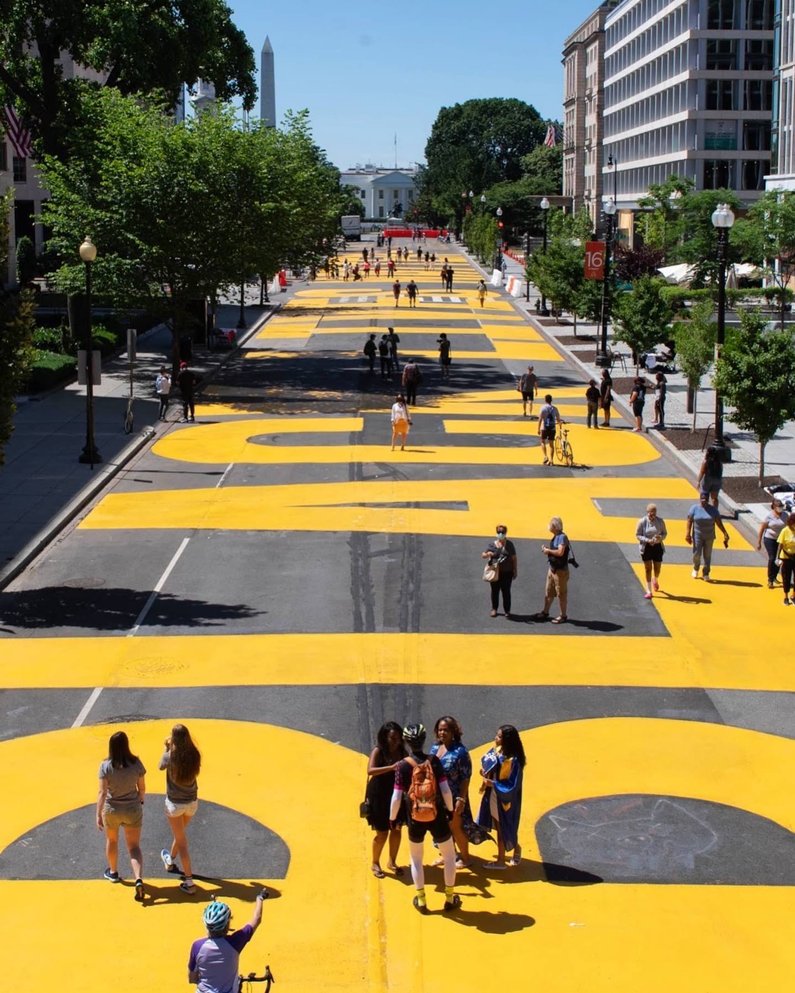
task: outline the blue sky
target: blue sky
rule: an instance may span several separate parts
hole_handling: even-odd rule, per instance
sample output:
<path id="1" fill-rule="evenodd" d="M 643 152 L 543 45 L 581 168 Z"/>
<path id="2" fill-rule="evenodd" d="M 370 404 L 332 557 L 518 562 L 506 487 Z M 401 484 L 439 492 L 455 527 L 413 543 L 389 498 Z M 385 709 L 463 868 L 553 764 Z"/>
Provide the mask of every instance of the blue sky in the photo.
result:
<path id="1" fill-rule="evenodd" d="M 266 34 L 275 51 L 277 120 L 289 109 L 309 109 L 315 139 L 340 169 L 366 162 L 391 166 L 395 163 L 394 137 L 397 133 L 397 159 L 402 167 L 424 159 L 425 142 L 440 108 L 477 97 L 516 97 L 534 105 L 542 117 L 562 119 L 562 42 L 598 5 L 598 0 L 560 0 L 553 2 L 506 0 L 492 4 L 467 0 L 404 0 L 360 3 L 311 0 L 266 4 L 259 0 L 228 0 L 236 25 L 244 31 L 258 58 Z"/>

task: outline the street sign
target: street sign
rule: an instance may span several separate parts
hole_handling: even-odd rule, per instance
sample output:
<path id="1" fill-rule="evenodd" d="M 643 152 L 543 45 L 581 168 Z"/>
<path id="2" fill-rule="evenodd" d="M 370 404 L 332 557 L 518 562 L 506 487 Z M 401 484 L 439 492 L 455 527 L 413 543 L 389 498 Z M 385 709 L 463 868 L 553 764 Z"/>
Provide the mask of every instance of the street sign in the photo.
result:
<path id="1" fill-rule="evenodd" d="M 605 257 L 606 245 L 604 241 L 590 241 L 585 243 L 584 276 L 587 279 L 598 280 L 604 280 Z"/>

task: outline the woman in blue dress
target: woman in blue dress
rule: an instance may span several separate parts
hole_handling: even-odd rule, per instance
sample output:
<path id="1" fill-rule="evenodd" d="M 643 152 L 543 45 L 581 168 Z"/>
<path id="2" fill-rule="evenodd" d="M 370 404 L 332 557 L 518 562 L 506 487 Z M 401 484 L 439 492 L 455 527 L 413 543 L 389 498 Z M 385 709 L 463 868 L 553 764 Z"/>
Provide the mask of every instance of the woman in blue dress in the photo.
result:
<path id="1" fill-rule="evenodd" d="M 459 722 L 450 715 L 438 718 L 434 727 L 434 733 L 437 741 L 430 750 L 430 754 L 437 756 L 446 774 L 448 783 L 453 796 L 454 808 L 451 829 L 458 853 L 456 863 L 457 869 L 470 868 L 469 843 L 465 828 L 467 824 L 472 822 L 472 817 L 468 794 L 468 790 L 472 772 L 471 760 L 467 749 L 462 742 L 462 731 Z"/>
<path id="2" fill-rule="evenodd" d="M 500 726 L 495 737 L 494 747 L 487 752 L 481 760 L 482 791 L 483 795 L 477 822 L 482 828 L 496 828 L 498 850 L 496 862 L 492 864 L 492 868 L 502 868 L 519 865 L 521 858 L 521 847 L 518 842 L 518 831 L 521 814 L 523 771 L 525 764 L 525 752 L 517 729 L 510 724 Z M 512 856 L 506 864 L 506 852 L 511 852 Z"/>

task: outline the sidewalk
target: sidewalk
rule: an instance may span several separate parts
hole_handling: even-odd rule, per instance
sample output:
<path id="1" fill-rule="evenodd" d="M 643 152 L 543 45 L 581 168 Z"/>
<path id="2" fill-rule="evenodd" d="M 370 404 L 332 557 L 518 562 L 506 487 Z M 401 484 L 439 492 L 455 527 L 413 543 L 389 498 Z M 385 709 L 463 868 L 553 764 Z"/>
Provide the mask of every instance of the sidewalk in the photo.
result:
<path id="1" fill-rule="evenodd" d="M 594 364 L 594 353 L 600 330 L 598 326 L 578 319 L 576 341 L 571 315 L 564 315 L 559 323 L 554 318 L 537 316 L 535 308 L 539 293 L 531 283 L 529 303 L 523 296 L 514 299 L 518 308 L 529 317 L 534 326 L 583 370 L 583 391 L 589 378 L 600 379 L 602 370 Z M 715 399 L 708 372 L 698 393 L 695 441 L 696 448 L 683 450 L 665 438 L 665 433 L 647 427 L 648 437 L 679 461 L 685 473 L 695 482 L 703 458 L 702 443 L 711 441 Z M 731 480 L 755 480 L 759 471 L 759 446 L 752 436 L 738 428 L 731 420 L 731 411 L 727 409 L 724 422 L 726 436 L 732 446 L 732 461 L 724 466 L 724 477 Z M 787 482 L 795 482 L 795 421 L 789 421 L 765 449 L 765 477 L 780 475 Z M 681 429 L 689 432 L 694 417 L 686 411 L 687 385 L 682 372 L 667 373 L 666 427 L 670 430 Z M 760 521 L 769 509 L 769 501 L 744 498 L 736 500 L 722 493 L 722 500 L 735 512 L 748 512 Z M 635 377 L 635 369 L 628 358 L 626 371 L 622 366 L 614 367 L 611 374 L 615 380 Z M 505 255 L 507 275 L 524 277 L 524 266 Z M 628 390 L 614 389 L 617 402 L 629 417 Z M 644 416 L 650 425 L 653 408 L 653 395 L 649 390 Z M 755 486 L 744 482 L 740 491 L 754 492 Z M 621 343 L 615 343 L 616 350 L 626 353 L 630 350 Z M 650 382 L 653 375 L 646 373 Z"/>
<path id="2" fill-rule="evenodd" d="M 10 564 L 16 573 L 16 557 L 50 541 L 73 515 L 94 496 L 120 468 L 157 435 L 169 429 L 170 422 L 158 422 L 159 403 L 154 391 L 154 378 L 161 365 L 171 365 L 171 333 L 162 324 L 139 337 L 134 374 L 135 403 L 134 407 L 135 427 L 131 435 L 124 434 L 123 421 L 129 394 L 129 366 L 126 353 L 103 362 L 102 381 L 94 390 L 95 441 L 103 462 L 93 468 L 78 462 L 86 437 L 86 389 L 75 382 L 42 395 L 19 398 L 13 433 L 5 449 L 5 463 L 0 470 L 0 588 L 13 577 L 8 574 Z M 228 359 L 230 352 L 194 348 L 192 368 L 207 380 Z M 258 307 L 259 294 L 247 293 L 248 330 L 238 332 L 238 339 L 252 332 L 282 301 L 284 297 L 263 308 Z M 221 327 L 234 327 L 238 318 L 239 306 L 230 303 L 219 307 L 218 322 Z M 178 417 L 179 390 L 173 388 L 169 419 Z"/>

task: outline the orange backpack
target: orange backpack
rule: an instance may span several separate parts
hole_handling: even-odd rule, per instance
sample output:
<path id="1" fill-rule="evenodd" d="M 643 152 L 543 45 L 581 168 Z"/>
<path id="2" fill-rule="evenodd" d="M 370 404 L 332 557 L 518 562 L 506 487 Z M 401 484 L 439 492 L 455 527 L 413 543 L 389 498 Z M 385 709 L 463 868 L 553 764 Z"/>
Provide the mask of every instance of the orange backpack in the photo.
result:
<path id="1" fill-rule="evenodd" d="M 435 820 L 437 815 L 437 787 L 436 778 L 429 758 L 420 763 L 409 757 L 407 760 L 413 768 L 410 787 L 408 793 L 411 819 L 417 822 L 430 822 Z"/>

